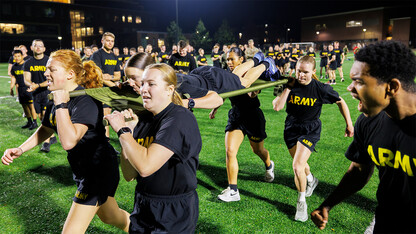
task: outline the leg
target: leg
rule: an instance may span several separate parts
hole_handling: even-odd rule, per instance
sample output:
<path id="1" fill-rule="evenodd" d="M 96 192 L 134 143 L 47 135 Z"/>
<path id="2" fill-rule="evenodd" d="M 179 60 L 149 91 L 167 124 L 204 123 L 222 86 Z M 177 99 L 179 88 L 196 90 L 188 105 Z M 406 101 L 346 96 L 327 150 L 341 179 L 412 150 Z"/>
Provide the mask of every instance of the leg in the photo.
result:
<path id="1" fill-rule="evenodd" d="M 29 106 L 29 104 L 22 104 L 22 106 L 24 113 L 27 119 L 28 118 L 32 118 L 31 110 Z"/>
<path id="2" fill-rule="evenodd" d="M 239 169 L 238 165 L 237 156 L 238 150 L 242 142 L 243 142 L 244 136 L 243 132 L 240 130 L 235 130 L 227 132 L 226 133 L 225 137 L 226 155 L 226 163 L 228 182 L 230 184 L 237 184 L 238 171 Z"/>
<path id="3" fill-rule="evenodd" d="M 294 172 L 295 178 L 295 182 L 298 192 L 305 192 L 307 183 L 306 177 L 306 173 L 305 172 L 307 167 L 309 168 L 307 161 L 311 155 L 311 151 L 309 149 L 299 142 L 297 142 L 296 149 L 296 151 L 293 158 L 293 164 L 292 164 Z M 310 168 L 308 171 L 309 171 L 310 174 Z"/>
<path id="4" fill-rule="evenodd" d="M 266 66 L 263 64 L 259 64 L 259 65 L 248 70 L 242 78 L 240 75 L 240 80 L 242 85 L 247 88 L 248 87 L 250 87 L 252 83 L 254 83 L 266 69 Z"/>
<path id="5" fill-rule="evenodd" d="M 94 206 L 84 205 L 73 202 L 70 210 L 64 225 L 62 232 L 64 234 L 69 233 L 67 234 L 78 233 L 85 233 L 85 232 L 96 213 L 99 207 L 98 206 Z"/>
<path id="6" fill-rule="evenodd" d="M 232 73 L 233 73 L 241 78 L 248 70 L 254 67 L 254 61 L 250 59 L 242 64 L 241 64 L 234 69 Z"/>
<path id="7" fill-rule="evenodd" d="M 266 167 L 270 166 L 271 162 L 270 161 L 269 151 L 265 148 L 264 147 L 264 141 L 259 142 L 255 142 L 250 140 L 250 144 L 252 149 L 254 153 L 260 157 L 264 163 Z"/>
<path id="8" fill-rule="evenodd" d="M 120 209 L 114 197 L 108 197 L 107 201 L 98 208 L 97 214 L 101 220 L 103 222 L 114 226 L 126 232 L 128 232 L 129 227 L 130 223 L 130 214 L 124 210 Z"/>
<path id="9" fill-rule="evenodd" d="M 341 80 L 341 82 L 344 81 L 343 70 L 342 71 L 342 66 L 340 66 L 339 68 L 338 66 L 338 70 Z"/>
<path id="10" fill-rule="evenodd" d="M 37 120 L 37 115 L 36 111 L 34 107 L 34 104 L 32 103 L 27 105 L 29 105 L 30 113 L 31 111 L 31 116 L 34 122 L 35 121 Z"/>

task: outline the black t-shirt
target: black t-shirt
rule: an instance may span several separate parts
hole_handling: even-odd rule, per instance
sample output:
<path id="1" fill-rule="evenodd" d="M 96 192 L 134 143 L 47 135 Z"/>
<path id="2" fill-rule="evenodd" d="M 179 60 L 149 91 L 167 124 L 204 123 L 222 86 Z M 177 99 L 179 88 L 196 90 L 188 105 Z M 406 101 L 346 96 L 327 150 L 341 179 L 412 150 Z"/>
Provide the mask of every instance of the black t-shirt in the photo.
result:
<path id="1" fill-rule="evenodd" d="M 376 214 L 375 232 L 396 233 L 416 233 L 416 143 L 416 114 L 405 118 L 402 120 L 396 120 L 391 118 L 383 111 L 373 117 L 366 117 L 362 114 L 358 118 L 355 125 L 354 136 L 354 140 L 349 147 L 345 155 L 349 160 L 362 164 L 374 164 L 379 170 L 379 177 L 380 181 L 377 192 L 378 205 L 376 209 Z"/>
<path id="2" fill-rule="evenodd" d="M 309 52 L 308 50 L 307 55 L 308 56 L 315 58 L 316 56 L 317 55 L 313 52 Z"/>
<path id="3" fill-rule="evenodd" d="M 287 116 L 286 121 L 293 123 L 302 123 L 315 121 L 319 119 L 321 113 L 322 105 L 325 104 L 331 104 L 340 101 L 339 94 L 329 85 L 324 84 L 312 78 L 312 81 L 307 85 L 302 85 L 296 82 L 289 95 L 286 102 L 287 108 L 286 107 Z"/>
<path id="4" fill-rule="evenodd" d="M 330 59 L 331 60 L 334 55 L 336 56 L 336 53 L 333 51 L 329 52 L 328 50 L 328 63 Z M 337 60 L 334 60 L 329 63 L 330 64 L 332 64 L 337 62 Z"/>
<path id="5" fill-rule="evenodd" d="M 282 58 L 283 53 L 281 52 L 275 52 L 276 60 L 281 60 Z"/>
<path id="6" fill-rule="evenodd" d="M 266 57 L 271 57 L 275 56 L 275 52 L 273 50 L 272 52 L 268 51 L 266 54 Z"/>
<path id="7" fill-rule="evenodd" d="M 297 62 L 299 58 L 299 54 L 297 53 L 292 53 L 290 56 L 291 59 L 296 61 L 289 61 L 292 63 L 296 63 Z"/>
<path id="8" fill-rule="evenodd" d="M 340 64 L 341 62 L 341 54 L 343 54 L 343 50 L 338 48 L 339 49 L 335 49 L 335 47 L 333 51 L 335 53 L 337 64 Z"/>
<path id="9" fill-rule="evenodd" d="M 158 55 L 158 57 L 162 59 L 161 63 L 168 63 L 169 59 L 168 60 L 169 55 L 165 52 L 159 52 Z"/>
<path id="10" fill-rule="evenodd" d="M 197 185 L 196 171 L 199 163 L 199 155 L 202 145 L 201 137 L 196 119 L 190 111 L 183 107 L 170 103 L 165 109 L 158 114 L 154 116 L 150 113 L 141 117 L 137 126 L 135 127 L 133 135 L 139 144 L 147 148 L 153 143 L 161 145 L 174 152 L 172 156 L 161 168 L 151 175 L 143 178 L 139 174 L 136 179 L 137 181 L 136 192 L 157 195 L 177 195 L 189 192 L 196 189 Z"/>
<path id="11" fill-rule="evenodd" d="M 206 57 L 203 55 L 201 56 L 200 54 L 197 58 L 197 61 L 202 63 L 206 63 L 207 61 Z"/>
<path id="12" fill-rule="evenodd" d="M 107 162 L 113 156 L 111 148 L 105 136 L 105 129 L 102 123 L 103 117 L 103 108 L 101 102 L 99 102 L 87 95 L 84 95 L 72 98 L 68 103 L 68 109 L 72 124 L 73 123 L 88 125 L 88 130 L 75 147 L 68 151 L 68 160 L 71 166 L 73 173 L 80 178 L 87 177 L 93 174 L 98 170 L 100 170 L 100 165 Z M 51 100 L 47 106 L 42 124 L 43 125 L 52 129 L 57 133 L 55 106 Z M 75 89 L 78 90 L 84 89 L 83 87 L 79 86 Z"/>
<path id="13" fill-rule="evenodd" d="M 195 69 L 196 67 L 195 59 L 191 56 L 188 53 L 186 56 L 182 57 L 179 53 L 176 53 L 172 55 L 169 60 L 169 65 L 178 71 L 181 70 L 184 72 L 188 73 Z"/>
<path id="14" fill-rule="evenodd" d="M 242 112 L 251 112 L 253 109 L 261 107 L 260 106 L 260 102 L 257 96 L 253 98 L 252 98 L 247 94 L 244 94 L 240 95 L 232 97 L 229 98 L 233 108 L 235 108 Z"/>
<path id="15" fill-rule="evenodd" d="M 328 50 L 323 50 L 320 52 L 321 60 L 326 61 L 328 61 Z"/>
<path id="16" fill-rule="evenodd" d="M 197 98 L 205 96 L 209 90 L 214 91 L 218 93 L 223 93 L 236 90 L 246 88 L 240 84 L 241 82 L 238 76 L 223 69 L 217 67 L 209 66 L 201 66 L 194 70 L 188 74 L 177 74 L 177 80 L 178 86 L 177 91 L 181 94 L 189 94 L 191 98 Z"/>
<path id="17" fill-rule="evenodd" d="M 44 74 L 46 70 L 46 65 L 49 58 L 46 54 L 43 58 L 39 60 L 32 57 L 24 63 L 24 64 L 23 68 L 25 72 L 30 72 L 31 74 L 31 81 L 34 83 L 38 84 L 42 83 L 46 80 L 46 76 L 45 78 Z M 47 87 L 39 87 L 32 93 L 35 95 L 42 92 L 47 90 Z"/>
<path id="18" fill-rule="evenodd" d="M 21 87 L 26 87 L 26 85 L 24 81 L 24 77 L 23 72 L 24 74 L 23 65 L 24 64 L 18 64 L 16 63 L 12 65 L 11 69 L 11 73 L 16 79 L 16 84 L 20 85 L 18 86 Z"/>
<path id="19" fill-rule="evenodd" d="M 217 53 L 213 52 L 212 51 L 211 58 L 220 58 L 221 56 L 221 55 L 218 51 Z M 221 67 L 220 59 L 216 59 L 218 60 L 213 61 L 213 66 L 216 67 Z"/>
<path id="20" fill-rule="evenodd" d="M 123 55 L 123 60 L 124 62 L 128 60 L 128 58 L 129 60 L 131 56 L 129 55 L 127 55 L 123 54 L 122 57 Z"/>
<path id="21" fill-rule="evenodd" d="M 287 48 L 283 49 L 283 53 L 285 56 L 286 57 L 290 56 L 291 54 L 291 49 L 289 48 L 285 49 Z"/>
<path id="22" fill-rule="evenodd" d="M 113 53 L 109 53 L 105 52 L 103 48 L 100 48 L 100 49 L 92 54 L 91 59 L 91 60 L 95 62 L 97 66 L 101 68 L 103 74 L 115 75 L 114 74 L 115 71 L 120 71 L 120 68 L 118 59 Z"/>

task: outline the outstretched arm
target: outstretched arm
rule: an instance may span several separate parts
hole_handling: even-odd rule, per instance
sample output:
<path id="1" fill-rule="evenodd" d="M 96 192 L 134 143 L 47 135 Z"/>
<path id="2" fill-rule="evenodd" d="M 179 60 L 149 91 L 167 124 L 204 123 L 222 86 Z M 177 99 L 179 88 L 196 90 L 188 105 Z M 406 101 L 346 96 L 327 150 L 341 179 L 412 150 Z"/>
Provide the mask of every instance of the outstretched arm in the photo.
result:
<path id="1" fill-rule="evenodd" d="M 287 100 L 288 97 L 291 90 L 289 88 L 285 88 L 281 95 L 282 96 L 277 96 L 273 101 L 273 108 L 275 111 L 279 111 L 283 109 Z"/>
<path id="2" fill-rule="evenodd" d="M 349 168 L 338 185 L 335 189 L 321 205 L 315 210 L 311 214 L 311 219 L 319 229 L 323 230 L 327 224 L 330 210 L 335 206 L 351 195 L 359 191 L 366 185 L 374 171 L 374 164 L 369 165 L 352 162 Z"/>
<path id="3" fill-rule="evenodd" d="M 352 137 L 354 134 L 354 128 L 350 115 L 349 109 L 345 101 L 340 97 L 341 100 L 336 102 L 343 117 L 344 117 L 346 124 L 345 137 Z"/>
<path id="4" fill-rule="evenodd" d="M 198 98 L 192 99 L 195 101 L 195 105 L 194 108 L 211 109 L 217 108 L 223 104 L 223 100 L 219 95 L 219 94 L 214 91 L 212 91 L 210 90 L 205 96 Z M 182 99 L 183 105 L 186 107 L 188 107 L 189 100 L 187 99 Z"/>

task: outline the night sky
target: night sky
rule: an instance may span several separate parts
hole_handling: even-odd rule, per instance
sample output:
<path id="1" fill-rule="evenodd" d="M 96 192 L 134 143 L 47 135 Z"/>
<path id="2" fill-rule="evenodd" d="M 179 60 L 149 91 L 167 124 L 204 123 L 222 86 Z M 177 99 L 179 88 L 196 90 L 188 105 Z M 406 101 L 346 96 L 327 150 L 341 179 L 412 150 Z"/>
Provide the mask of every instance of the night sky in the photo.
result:
<path id="1" fill-rule="evenodd" d="M 237 32 L 241 27 L 248 24 L 270 24 L 277 25 L 282 27 L 286 26 L 291 28 L 291 32 L 296 35 L 300 35 L 300 18 L 320 15 L 373 8 L 384 6 L 407 5 L 414 7 L 416 12 L 416 0 L 394 0 L 386 1 L 372 0 L 360 1 L 356 0 L 348 1 L 316 1 L 294 0 L 290 1 L 284 0 L 270 0 L 266 1 L 262 0 L 257 1 L 253 0 L 178 0 L 179 24 L 183 32 L 188 33 L 193 32 L 199 19 L 203 19 L 202 20 L 212 36 L 221 24 L 223 19 L 227 19 L 231 27 Z M 176 7 L 175 0 L 145 0 L 140 2 L 144 6 L 144 10 L 148 9 L 158 16 L 156 31 L 165 31 L 170 22 L 176 20 Z"/>

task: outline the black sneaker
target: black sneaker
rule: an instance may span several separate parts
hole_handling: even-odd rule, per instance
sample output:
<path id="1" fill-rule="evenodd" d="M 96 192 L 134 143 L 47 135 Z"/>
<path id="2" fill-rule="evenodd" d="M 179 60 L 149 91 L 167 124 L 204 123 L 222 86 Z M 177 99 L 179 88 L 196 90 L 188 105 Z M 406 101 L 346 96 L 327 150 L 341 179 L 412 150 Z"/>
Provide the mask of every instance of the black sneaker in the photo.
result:
<path id="1" fill-rule="evenodd" d="M 54 137 L 50 138 L 50 145 L 57 143 L 57 139 L 55 135 Z"/>
<path id="2" fill-rule="evenodd" d="M 50 143 L 44 142 L 42 145 L 41 149 L 40 150 L 40 151 L 48 153 L 50 150 Z"/>
<path id="3" fill-rule="evenodd" d="M 26 123 L 27 124 L 21 127 L 22 129 L 29 128 L 32 126 L 32 121 L 29 121 Z"/>
<path id="4" fill-rule="evenodd" d="M 30 125 L 29 130 L 32 130 L 38 128 L 37 121 L 33 121 L 31 127 Z"/>

